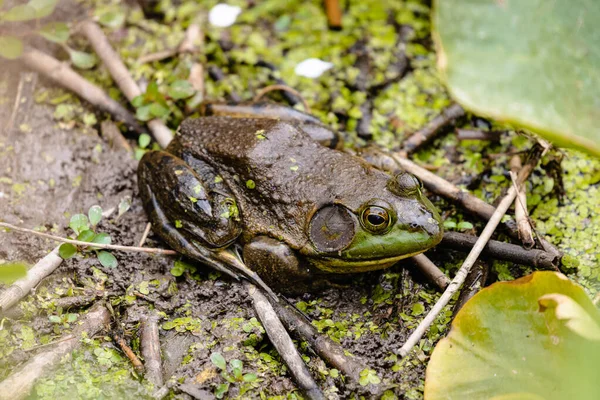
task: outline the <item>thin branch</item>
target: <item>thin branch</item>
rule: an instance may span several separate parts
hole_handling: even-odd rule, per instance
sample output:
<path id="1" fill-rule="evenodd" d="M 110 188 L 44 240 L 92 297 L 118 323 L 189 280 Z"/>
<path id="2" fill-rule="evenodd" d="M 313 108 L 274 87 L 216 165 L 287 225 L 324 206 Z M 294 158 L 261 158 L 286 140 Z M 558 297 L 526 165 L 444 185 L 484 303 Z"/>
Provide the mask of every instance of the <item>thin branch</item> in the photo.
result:
<path id="1" fill-rule="evenodd" d="M 518 194 L 515 204 L 515 218 L 520 239 L 525 247 L 529 249 L 535 245 L 532 229 L 528 215 L 527 207 L 526 186 L 523 184 Z M 518 155 L 514 155 L 510 161 L 510 167 L 512 172 L 516 174 L 522 167 L 521 159 Z"/>
<path id="2" fill-rule="evenodd" d="M 257 102 L 261 100 L 261 99 L 266 93 L 279 90 L 288 92 L 292 94 L 300 99 L 307 114 L 311 114 L 310 106 L 301 94 L 296 90 L 286 85 L 282 84 L 274 84 L 276 85 L 271 85 L 263 88 L 257 92 L 256 96 L 254 97 L 253 102 Z"/>
<path id="3" fill-rule="evenodd" d="M 141 247 L 106 244 L 99 244 L 75 240 L 65 238 L 41 232 L 38 232 L 30 229 L 18 227 L 8 223 L 0 222 L 0 227 L 2 227 L 21 232 L 23 232 L 65 243 L 68 243 L 80 246 L 92 247 L 96 249 L 105 249 L 132 252 L 139 252 L 164 255 L 177 255 L 177 252 L 168 249 L 154 248 L 147 248 Z"/>
<path id="4" fill-rule="evenodd" d="M 34 48 L 27 48 L 19 59 L 25 66 L 43 75 L 57 83 L 59 85 L 73 92 L 86 101 L 111 115 L 118 120 L 124 122 L 129 128 L 138 133 L 146 131 L 139 124 L 133 115 L 119 103 L 114 100 L 99 87 L 89 82 L 66 64 Z"/>
<path id="5" fill-rule="evenodd" d="M 432 282 L 442 291 L 446 289 L 450 282 L 451 282 L 447 275 L 442 272 L 428 257 L 423 254 L 421 254 L 411 257 L 411 259 L 417 268 Z"/>
<path id="6" fill-rule="evenodd" d="M 159 336 L 158 319 L 157 315 L 146 315 L 142 318 L 140 330 L 140 342 L 142 355 L 145 361 L 145 368 L 146 372 L 145 377 L 157 388 L 163 386 L 163 376 L 161 358 L 161 353 Z"/>
<path id="7" fill-rule="evenodd" d="M 486 244 L 489 240 L 503 217 L 515 199 L 517 192 L 516 187 L 511 185 L 506 195 L 498 205 L 494 213 L 489 220 L 477 241 L 452 281 L 446 290 L 427 315 L 410 336 L 406 342 L 397 352 L 401 357 L 405 357 L 419 341 L 443 309 L 449 302 L 455 293 L 459 290 L 471 268 L 481 253 Z M 525 181 L 533 169 L 530 163 L 521 169 L 517 182 L 519 186 Z"/>
<path id="8" fill-rule="evenodd" d="M 292 341 L 277 315 L 268 299 L 255 286 L 248 282 L 244 281 L 244 285 L 252 299 L 254 307 L 258 317 L 264 328 L 271 342 L 287 365 L 292 376 L 298 385 L 301 391 L 310 399 L 326 399 L 316 383 L 311 376 L 304 362 L 300 356 Z"/>
<path id="9" fill-rule="evenodd" d="M 100 27 L 94 21 L 88 20 L 80 23 L 79 28 L 86 37 L 106 67 L 116 83 L 130 102 L 136 97 L 142 94 L 141 90 L 131 76 L 128 70 L 120 58 L 118 54 L 112 47 L 106 36 Z M 167 147 L 173 137 L 171 130 L 165 125 L 163 121 L 157 118 L 146 122 L 155 139 L 162 148 Z"/>
<path id="10" fill-rule="evenodd" d="M 27 271 L 26 277 L 20 279 L 4 290 L 0 296 L 0 312 L 3 312 L 9 309 L 16 304 L 23 298 L 46 277 L 56 270 L 63 260 L 58 254 L 58 246 L 36 263 L 32 268 Z"/>
<path id="11" fill-rule="evenodd" d="M 326 363 L 342 372 L 349 379 L 358 384 L 360 377 L 360 372 L 367 368 L 359 358 L 348 355 L 345 349 L 339 344 L 330 339 L 327 335 L 319 333 L 317 329 L 292 305 L 280 303 L 273 304 L 275 311 L 288 332 L 295 337 L 300 340 L 306 341 L 314 352 L 320 356 Z"/>
<path id="12" fill-rule="evenodd" d="M 544 269 L 555 269 L 560 260 L 556 255 L 543 250 L 533 249 L 525 249 L 521 246 L 494 240 L 490 240 L 484 248 L 482 254 L 491 258 Z M 443 239 L 439 246 L 465 252 L 470 251 L 474 246 L 479 237 L 457 232 L 445 232 Z"/>
<path id="13" fill-rule="evenodd" d="M 137 372 L 141 374 L 144 370 L 144 366 L 140 360 L 130 347 L 126 342 L 124 338 L 119 334 L 113 332 L 113 339 L 119 346 L 123 352 L 131 362 Z"/>
<path id="14" fill-rule="evenodd" d="M 446 108 L 437 116 L 426 125 L 414 133 L 403 142 L 402 148 L 406 155 L 414 152 L 430 141 L 446 127 L 452 123 L 457 119 L 465 115 L 465 111 L 459 104 L 453 104 Z"/>
<path id="15" fill-rule="evenodd" d="M 96 304 L 85 316 L 80 325 L 76 326 L 71 334 L 69 339 L 59 340 L 59 343 L 46 351 L 35 355 L 19 368 L 0 383 L 0 400 L 18 400 L 26 398 L 33 387 L 36 381 L 46 375 L 68 355 L 80 346 L 82 342 L 80 339 L 84 334 L 89 338 L 94 336 L 110 323 L 110 315 L 107 308 L 100 304 Z"/>
<path id="16" fill-rule="evenodd" d="M 486 131 L 470 129 L 457 129 L 456 132 L 457 138 L 461 141 L 470 140 L 487 141 L 498 142 L 502 133 L 501 131 Z"/>
<path id="17" fill-rule="evenodd" d="M 110 120 L 106 120 L 101 122 L 100 128 L 100 132 L 103 139 L 109 144 L 112 149 L 120 148 L 130 153 L 134 152 L 128 142 L 114 122 Z"/>
<path id="18" fill-rule="evenodd" d="M 148 223 L 147 223 L 139 243 L 138 247 L 143 247 L 143 246 L 145 243 L 150 232 L 152 225 L 149 221 Z"/>
<path id="19" fill-rule="evenodd" d="M 338 30 L 342 29 L 342 11 L 338 0 L 325 0 L 325 5 L 326 13 L 328 24 L 331 29 Z"/>

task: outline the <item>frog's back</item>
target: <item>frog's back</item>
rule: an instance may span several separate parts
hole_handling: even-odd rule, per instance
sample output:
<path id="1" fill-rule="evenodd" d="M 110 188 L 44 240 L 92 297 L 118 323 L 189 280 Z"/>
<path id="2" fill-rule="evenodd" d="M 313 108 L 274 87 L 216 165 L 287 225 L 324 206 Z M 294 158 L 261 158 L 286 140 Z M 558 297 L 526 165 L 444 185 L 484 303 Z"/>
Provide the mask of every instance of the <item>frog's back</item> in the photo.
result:
<path id="1" fill-rule="evenodd" d="M 318 207 L 341 199 L 356 204 L 347 204 L 351 209 L 362 204 L 373 191 L 382 190 L 388 178 L 372 179 L 383 173 L 372 169 L 356 157 L 327 148 L 312 140 L 306 133 L 289 123 L 276 120 L 220 117 L 206 117 L 183 121 L 172 147 L 175 154 L 182 156 L 189 154 L 206 162 L 217 170 L 235 193 L 247 230 L 254 234 L 267 230 L 271 236 L 281 235 L 293 238 L 292 247 L 301 247 L 306 239 L 305 232 L 306 216 Z"/>

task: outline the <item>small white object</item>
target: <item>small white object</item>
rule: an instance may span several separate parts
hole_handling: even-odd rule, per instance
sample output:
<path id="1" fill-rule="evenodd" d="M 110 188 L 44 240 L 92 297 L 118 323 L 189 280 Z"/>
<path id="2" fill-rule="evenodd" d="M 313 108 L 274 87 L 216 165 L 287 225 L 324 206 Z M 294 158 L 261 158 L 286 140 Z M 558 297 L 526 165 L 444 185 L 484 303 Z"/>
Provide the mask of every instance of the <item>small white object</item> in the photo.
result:
<path id="1" fill-rule="evenodd" d="M 325 72 L 333 67 L 333 63 L 323 61 L 319 59 L 315 58 L 310 58 L 303 61 L 296 65 L 294 71 L 297 75 L 306 77 L 311 78 L 317 78 Z"/>
<path id="2" fill-rule="evenodd" d="M 238 16 L 241 12 L 241 8 L 237 6 L 232 6 L 223 3 L 219 3 L 212 8 L 209 13 L 209 21 L 211 25 L 219 27 L 228 27 L 234 24 Z"/>

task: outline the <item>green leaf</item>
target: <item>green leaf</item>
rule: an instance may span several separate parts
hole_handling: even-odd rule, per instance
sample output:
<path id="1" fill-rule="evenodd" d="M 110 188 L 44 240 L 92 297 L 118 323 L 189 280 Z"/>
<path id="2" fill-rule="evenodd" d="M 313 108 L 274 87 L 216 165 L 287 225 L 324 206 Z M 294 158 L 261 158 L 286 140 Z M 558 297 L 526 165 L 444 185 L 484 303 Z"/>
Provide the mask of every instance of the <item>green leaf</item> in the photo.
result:
<path id="1" fill-rule="evenodd" d="M 95 234 L 93 231 L 89 230 L 84 230 L 77 236 L 77 240 L 87 242 L 91 242 L 95 235 Z"/>
<path id="2" fill-rule="evenodd" d="M 156 81 L 151 81 L 148 85 L 145 95 L 145 100 L 148 102 L 160 101 L 164 99 L 164 97 L 159 91 L 158 85 Z"/>
<path id="3" fill-rule="evenodd" d="M 97 256 L 99 261 L 104 267 L 111 268 L 115 268 L 118 264 L 116 259 L 110 252 L 106 251 L 99 251 Z"/>
<path id="4" fill-rule="evenodd" d="M 52 14 L 53 13 L 58 2 L 58 0 L 30 0 L 28 4 L 35 9 L 35 17 L 39 19 L 39 18 L 43 18 Z"/>
<path id="5" fill-rule="evenodd" d="M 14 261 L 0 264 L 0 283 L 4 284 L 9 285 L 21 278 L 25 277 L 27 275 L 28 265 L 21 261 Z"/>
<path id="6" fill-rule="evenodd" d="M 96 234 L 93 239 L 92 242 L 98 244 L 110 244 L 111 242 L 111 236 L 106 233 L 98 233 L 100 234 Z"/>
<path id="7" fill-rule="evenodd" d="M 600 54 L 599 37 L 600 3 L 589 0 L 555 1 L 550 3 L 545 0 L 509 1 L 471 0 L 439 1 L 435 2 L 432 18 L 435 29 L 434 38 L 437 43 L 439 69 L 454 98 L 465 107 L 479 114 L 516 124 L 532 130 L 561 146 L 574 147 L 600 157 L 600 118 L 598 111 L 600 100 Z"/>
<path id="8" fill-rule="evenodd" d="M 150 112 L 154 117 L 161 118 L 168 115 L 170 112 L 169 108 L 168 108 L 157 102 L 153 102 L 155 103 L 150 104 Z"/>
<path id="9" fill-rule="evenodd" d="M 438 343 L 433 353 L 426 372 L 425 399 L 430 400 L 454 398 L 459 399 L 513 399 L 522 398 L 554 400 L 563 399 L 600 399 L 597 363 L 600 358 L 600 314 L 582 288 L 557 272 L 539 272 L 511 282 L 498 282 L 482 290 L 464 305 L 453 321 L 450 333 Z"/>
<path id="10" fill-rule="evenodd" d="M 139 147 L 142 149 L 144 149 L 150 144 L 151 140 L 151 136 L 145 133 L 143 133 L 139 136 L 138 141 Z"/>
<path id="11" fill-rule="evenodd" d="M 100 221 L 102 218 L 102 209 L 99 205 L 95 205 L 89 208 L 88 212 L 89 220 L 92 226 L 96 226 Z"/>
<path id="12" fill-rule="evenodd" d="M 71 323 L 76 321 L 78 317 L 78 314 L 72 313 L 68 313 L 66 317 L 66 321 L 67 323 Z"/>
<path id="13" fill-rule="evenodd" d="M 72 257 L 76 254 L 77 254 L 77 249 L 73 244 L 67 243 L 63 243 L 59 248 L 59 256 L 64 259 L 68 259 Z"/>
<path id="14" fill-rule="evenodd" d="M 50 41 L 57 43 L 65 43 L 68 39 L 70 35 L 70 31 L 68 26 L 64 23 L 58 22 L 52 22 L 43 26 L 38 32 L 41 36 Z"/>
<path id="15" fill-rule="evenodd" d="M 144 103 L 144 95 L 142 94 L 137 96 L 132 99 L 131 104 L 135 107 L 141 107 Z"/>
<path id="16" fill-rule="evenodd" d="M 69 227 L 78 235 L 85 230 L 88 230 L 90 226 L 89 225 L 88 217 L 86 215 L 82 214 L 76 214 L 71 217 L 69 224 Z"/>
<path id="17" fill-rule="evenodd" d="M 217 367 L 222 370 L 226 370 L 226 362 L 223 356 L 219 353 L 212 353 L 210 357 L 212 363 Z"/>
<path id="18" fill-rule="evenodd" d="M 84 69 L 89 69 L 93 68 L 96 64 L 96 57 L 92 54 L 80 51 L 69 49 L 70 58 L 72 62 L 77 68 Z"/>
<path id="19" fill-rule="evenodd" d="M 256 381 L 257 377 L 257 375 L 253 373 L 249 373 L 244 375 L 243 376 L 243 381 L 246 382 L 252 382 Z"/>
<path id="20" fill-rule="evenodd" d="M 3 21 L 15 22 L 28 21 L 36 19 L 36 15 L 37 13 L 36 9 L 29 4 L 18 5 L 13 7 L 6 12 L 2 17 Z"/>
<path id="21" fill-rule="evenodd" d="M 152 119 L 153 119 L 153 117 L 151 113 L 151 105 L 143 105 L 145 106 L 138 107 L 136 110 L 136 118 L 141 121 L 148 121 Z"/>
<path id="22" fill-rule="evenodd" d="M 0 36 L 0 56 L 4 58 L 12 60 L 20 57 L 23 52 L 23 42 L 19 39 L 15 37 L 7 36 Z"/>
<path id="23" fill-rule="evenodd" d="M 98 21 L 103 25 L 110 28 L 114 29 L 118 28 L 122 26 L 125 20 L 125 12 L 120 8 L 116 10 L 111 10 L 104 13 L 99 17 Z"/>
<path id="24" fill-rule="evenodd" d="M 53 315 L 52 315 L 48 317 L 50 322 L 55 323 L 61 323 L 62 321 L 62 320 L 59 316 Z"/>
<path id="25" fill-rule="evenodd" d="M 187 270 L 193 269 L 191 265 L 181 260 L 176 260 L 173 267 L 172 267 L 170 271 L 173 276 L 178 277 L 182 275 Z"/>
<path id="26" fill-rule="evenodd" d="M 186 80 L 177 80 L 172 83 L 167 90 L 167 94 L 172 98 L 177 100 L 178 99 L 184 99 L 192 96 L 195 92 L 195 91 L 190 82 Z"/>
<path id="27" fill-rule="evenodd" d="M 223 397 L 227 392 L 229 388 L 229 383 L 222 383 L 224 384 L 219 384 L 215 390 L 215 397 L 219 399 L 223 398 Z"/>

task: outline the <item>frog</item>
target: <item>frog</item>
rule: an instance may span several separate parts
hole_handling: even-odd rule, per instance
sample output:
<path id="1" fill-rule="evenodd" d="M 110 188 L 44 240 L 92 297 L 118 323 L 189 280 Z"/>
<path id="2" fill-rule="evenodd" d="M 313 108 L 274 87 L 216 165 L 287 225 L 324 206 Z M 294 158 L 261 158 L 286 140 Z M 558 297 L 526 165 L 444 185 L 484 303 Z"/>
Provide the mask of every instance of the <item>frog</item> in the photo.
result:
<path id="1" fill-rule="evenodd" d="M 400 171 L 391 174 L 375 167 L 373 163 L 342 150 L 336 134 L 314 117 L 285 107 L 245 106 L 231 109 L 214 107 L 204 116 L 183 120 L 167 149 L 146 152 L 140 161 L 138 169 L 139 192 L 154 232 L 178 253 L 209 265 L 237 279 L 246 279 L 265 289 L 287 294 L 319 291 L 338 284 L 348 275 L 387 268 L 399 261 L 430 249 L 441 241 L 443 231 L 439 213 L 423 192 L 422 183 L 413 175 Z"/>

